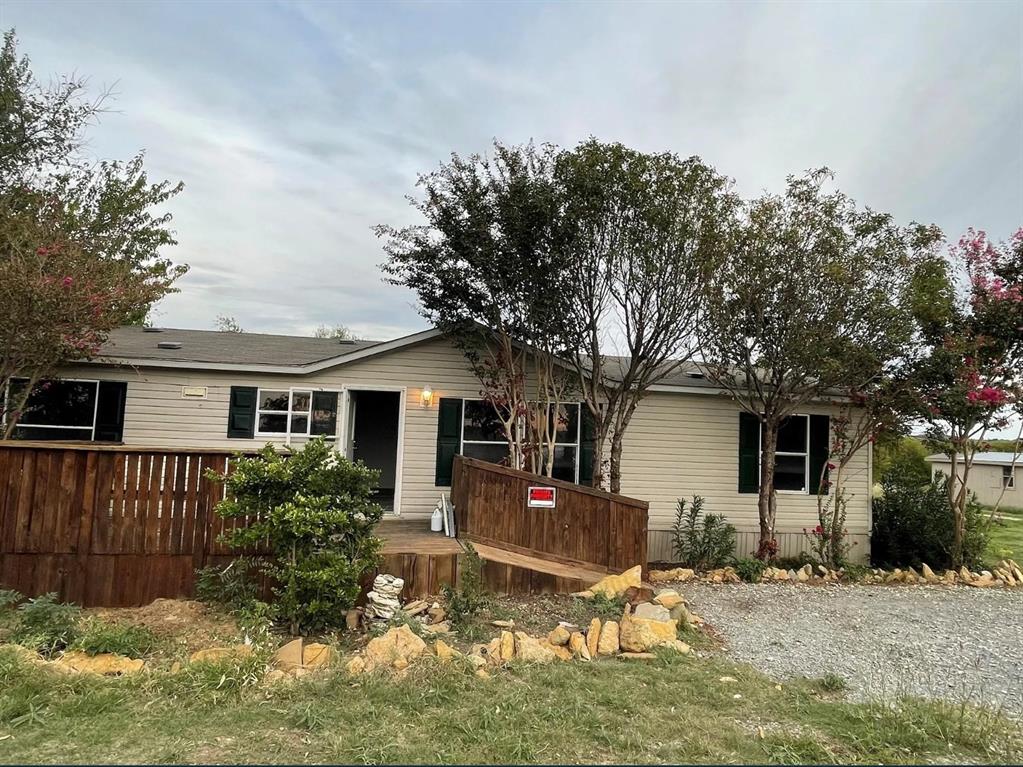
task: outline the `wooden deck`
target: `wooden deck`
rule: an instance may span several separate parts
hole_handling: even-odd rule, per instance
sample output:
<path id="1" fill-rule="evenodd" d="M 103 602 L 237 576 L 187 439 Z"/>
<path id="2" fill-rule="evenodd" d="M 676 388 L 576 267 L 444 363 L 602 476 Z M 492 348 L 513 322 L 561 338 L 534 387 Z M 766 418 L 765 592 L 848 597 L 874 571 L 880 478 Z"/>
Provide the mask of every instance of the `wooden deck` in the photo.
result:
<path id="1" fill-rule="evenodd" d="M 382 539 L 381 562 L 377 572 L 393 574 L 404 579 L 405 585 L 402 595 L 404 599 L 419 598 L 439 594 L 443 585 L 456 583 L 458 575 L 458 557 L 464 550 L 456 539 L 446 537 L 441 533 L 430 532 L 428 519 L 403 519 L 391 517 L 381 521 L 375 529 L 376 535 Z"/>

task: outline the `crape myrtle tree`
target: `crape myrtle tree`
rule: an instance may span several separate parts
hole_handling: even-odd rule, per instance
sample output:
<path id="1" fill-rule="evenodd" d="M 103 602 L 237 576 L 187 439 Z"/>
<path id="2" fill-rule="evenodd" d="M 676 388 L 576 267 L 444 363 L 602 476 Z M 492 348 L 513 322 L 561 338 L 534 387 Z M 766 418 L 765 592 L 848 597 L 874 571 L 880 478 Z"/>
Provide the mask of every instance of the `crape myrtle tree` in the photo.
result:
<path id="1" fill-rule="evenodd" d="M 90 101 L 83 81 L 69 76 L 45 86 L 36 81 L 27 58 L 19 58 L 13 32 L 6 33 L 0 55 L 0 308 L 0 409 L 4 425 L 1 437 L 10 437 L 33 389 L 55 374 L 61 364 L 92 357 L 111 329 L 122 324 L 142 322 L 154 302 L 171 290 L 172 282 L 185 270 L 158 255 L 160 247 L 174 243 L 167 214 L 154 211 L 182 189 L 180 184 L 149 183 L 140 154 L 125 162 L 93 162 L 84 151 L 88 129 L 102 111 L 103 97 Z M 13 377 L 28 379 L 9 401 L 4 395 Z"/>
<path id="2" fill-rule="evenodd" d="M 511 467 L 551 474 L 557 415 L 572 379 L 556 354 L 563 343 L 565 310 L 561 302 L 569 300 L 569 274 L 564 263 L 565 232 L 554 175 L 557 148 L 547 144 L 505 145 L 495 141 L 492 156 L 455 154 L 435 171 L 420 176 L 417 185 L 423 193 L 408 200 L 425 222 L 402 228 L 380 226 L 374 231 L 386 240 L 384 248 L 389 260 L 382 266 L 390 282 L 411 288 L 417 295 L 420 314 L 448 335 L 464 354 L 481 385 L 481 394 L 493 407 L 507 441 Z"/>
<path id="3" fill-rule="evenodd" d="M 907 371 L 907 381 L 913 386 L 915 415 L 928 425 L 928 439 L 951 458 L 951 472 L 947 486 L 949 504 L 954 523 L 952 562 L 962 565 L 967 506 L 969 502 L 968 480 L 976 452 L 985 449 L 986 439 L 995 431 L 1008 427 L 1012 413 L 1023 417 L 1023 229 L 1018 230 L 1008 243 L 993 243 L 984 232 L 970 230 L 950 249 L 946 260 L 932 263 L 935 283 L 945 285 L 941 292 L 945 300 L 922 303 L 919 307 L 923 351 Z"/>
<path id="4" fill-rule="evenodd" d="M 702 319 L 704 286 L 721 261 L 729 219 L 736 205 L 729 181 L 695 157 L 683 159 L 670 152 L 651 154 L 591 139 L 558 157 L 557 178 L 569 227 L 567 268 L 572 283 L 568 322 L 570 334 L 563 353 L 576 367 L 581 394 L 593 421 L 593 485 L 620 492 L 624 438 L 639 403 L 647 396 L 651 387 L 678 372 L 691 358 L 696 347 L 695 332 Z"/>
<path id="5" fill-rule="evenodd" d="M 932 228 L 897 226 L 888 215 L 860 208 L 842 192 L 824 190 L 832 175 L 823 168 L 789 180 L 783 194 L 766 194 L 745 204 L 730 235 L 726 259 L 709 282 L 704 322 L 700 326 L 707 372 L 745 411 L 759 420 L 760 442 L 758 497 L 760 536 L 757 556 L 767 559 L 776 553 L 775 527 L 776 511 L 775 469 L 778 434 L 785 421 L 810 403 L 840 394 L 863 397 L 889 373 L 912 340 L 913 328 L 910 311 L 918 253 L 927 250 L 939 234 Z M 829 478 L 808 478 L 811 493 Z M 849 445 L 832 446 L 832 450 L 847 453 Z"/>

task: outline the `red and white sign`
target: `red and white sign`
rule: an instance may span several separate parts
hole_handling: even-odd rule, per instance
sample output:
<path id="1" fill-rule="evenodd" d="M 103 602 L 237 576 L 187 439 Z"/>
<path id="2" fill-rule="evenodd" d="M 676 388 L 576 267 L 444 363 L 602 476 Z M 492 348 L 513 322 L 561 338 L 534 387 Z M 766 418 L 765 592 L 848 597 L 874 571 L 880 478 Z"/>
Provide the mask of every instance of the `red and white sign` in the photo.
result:
<path id="1" fill-rule="evenodd" d="M 556 488 L 550 487 L 540 487 L 532 486 L 528 488 L 527 502 L 527 506 L 533 508 L 554 508 L 556 505 Z"/>

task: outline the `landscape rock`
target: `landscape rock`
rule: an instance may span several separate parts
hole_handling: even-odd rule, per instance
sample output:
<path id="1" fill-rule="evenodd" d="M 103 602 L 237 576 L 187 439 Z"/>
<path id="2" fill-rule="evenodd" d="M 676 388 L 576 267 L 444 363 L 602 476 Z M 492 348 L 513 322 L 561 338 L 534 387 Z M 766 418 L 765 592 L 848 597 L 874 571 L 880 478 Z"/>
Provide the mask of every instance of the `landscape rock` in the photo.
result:
<path id="1" fill-rule="evenodd" d="M 694 622 L 693 617 L 690 613 L 686 605 L 683 603 L 677 605 L 670 610 L 670 618 L 675 620 L 677 626 L 684 626 Z"/>
<path id="2" fill-rule="evenodd" d="M 597 656 L 599 639 L 601 631 L 601 622 L 599 618 L 593 618 L 586 633 L 586 644 L 589 655 L 592 658 Z"/>
<path id="3" fill-rule="evenodd" d="M 556 653 L 538 639 L 519 631 L 515 633 L 515 654 L 517 659 L 529 663 L 549 663 L 555 661 L 558 657 Z"/>
<path id="4" fill-rule="evenodd" d="M 451 633 L 451 626 L 449 621 L 443 621 L 439 623 L 423 625 L 423 630 L 431 634 L 446 634 Z"/>
<path id="5" fill-rule="evenodd" d="M 594 594 L 602 594 L 609 598 L 622 597 L 629 588 L 642 588 L 642 565 L 637 565 L 618 575 L 610 575 L 600 580 L 588 590 Z"/>
<path id="6" fill-rule="evenodd" d="M 565 661 L 569 661 L 573 659 L 573 654 L 566 645 L 553 645 L 548 642 L 546 646 L 559 660 Z"/>
<path id="7" fill-rule="evenodd" d="M 622 652 L 618 657 L 623 660 L 630 661 L 635 661 L 656 660 L 657 656 L 653 653 L 647 652 Z"/>
<path id="8" fill-rule="evenodd" d="M 651 583 L 674 581 L 685 582 L 695 578 L 695 570 L 680 567 L 668 570 L 651 570 L 648 577 Z"/>
<path id="9" fill-rule="evenodd" d="M 444 608 L 436 604 L 427 611 L 431 624 L 438 624 L 444 622 L 446 617 L 446 612 Z"/>
<path id="10" fill-rule="evenodd" d="M 959 577 L 962 582 L 969 584 L 973 579 L 973 577 L 969 570 L 964 566 L 961 566 L 959 572 Z"/>
<path id="11" fill-rule="evenodd" d="M 925 581 L 929 583 L 935 583 L 939 581 L 938 577 L 926 562 L 921 564 L 921 574 Z"/>
<path id="12" fill-rule="evenodd" d="M 304 641 L 301 637 L 291 641 L 276 650 L 272 658 L 272 665 L 285 671 L 288 671 L 303 666 L 303 647 Z"/>
<path id="13" fill-rule="evenodd" d="M 666 621 L 671 620 L 670 611 L 661 605 L 648 602 L 637 605 L 632 612 L 632 617 L 658 621 Z"/>
<path id="14" fill-rule="evenodd" d="M 619 623 L 614 621 L 607 621 L 602 626 L 597 646 L 597 654 L 605 656 L 615 655 L 620 649 L 619 637 L 620 631 Z"/>
<path id="15" fill-rule="evenodd" d="M 366 671 L 366 662 L 362 656 L 354 656 L 346 663 L 346 670 L 349 675 L 357 675 Z"/>
<path id="16" fill-rule="evenodd" d="M 572 652 L 573 656 L 581 659 L 587 661 L 591 660 L 591 656 L 584 636 L 581 632 L 573 632 L 570 638 L 568 648 Z"/>
<path id="17" fill-rule="evenodd" d="M 655 603 L 664 607 L 669 611 L 680 604 L 684 604 L 684 598 L 673 589 L 663 589 L 657 592 L 653 600 Z"/>
<path id="18" fill-rule="evenodd" d="M 508 631 L 502 631 L 500 637 L 499 656 L 502 661 L 508 661 L 515 657 L 515 639 L 513 634 Z"/>
<path id="19" fill-rule="evenodd" d="M 142 660 L 129 658 L 118 654 L 108 653 L 92 655 L 79 651 L 67 651 L 54 662 L 57 665 L 81 673 L 89 673 L 108 676 L 133 675 L 143 670 L 145 664 Z"/>
<path id="20" fill-rule="evenodd" d="M 500 628 L 509 629 L 513 629 L 515 624 L 513 620 L 495 620 L 491 622 L 492 626 Z"/>
<path id="21" fill-rule="evenodd" d="M 563 626 L 559 625 L 548 634 L 548 640 L 550 644 L 561 646 L 567 645 L 571 636 L 571 632 Z"/>
<path id="22" fill-rule="evenodd" d="M 328 667 L 334 663 L 336 656 L 334 649 L 327 645 L 320 643 L 311 643 L 303 647 L 302 662 L 302 666 L 307 669 L 316 669 Z"/>
<path id="23" fill-rule="evenodd" d="M 402 662 L 406 668 L 409 661 L 421 655 L 428 650 L 424 640 L 418 636 L 406 625 L 401 625 L 390 629 L 381 636 L 370 640 L 364 651 L 364 655 L 367 669 L 392 666 L 400 669 Z"/>
<path id="24" fill-rule="evenodd" d="M 445 663 L 457 658 L 462 657 L 462 654 L 458 651 L 439 638 L 434 645 L 434 652 L 440 662 Z"/>
<path id="25" fill-rule="evenodd" d="M 619 627 L 619 641 L 621 649 L 626 652 L 645 652 L 657 646 L 673 643 L 677 638 L 677 626 L 674 620 L 669 619 L 665 621 L 635 617 L 626 610 Z"/>

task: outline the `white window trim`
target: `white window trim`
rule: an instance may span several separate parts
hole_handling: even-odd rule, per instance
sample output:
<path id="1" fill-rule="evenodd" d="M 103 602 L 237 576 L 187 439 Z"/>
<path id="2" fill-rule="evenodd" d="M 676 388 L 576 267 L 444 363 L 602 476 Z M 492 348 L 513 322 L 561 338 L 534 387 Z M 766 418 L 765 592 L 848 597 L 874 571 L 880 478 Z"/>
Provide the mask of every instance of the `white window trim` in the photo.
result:
<path id="1" fill-rule="evenodd" d="M 1002 466 L 1002 481 L 1001 485 L 1003 489 L 1010 490 L 1015 490 L 1015 466 Z"/>
<path id="2" fill-rule="evenodd" d="M 98 413 L 98 389 L 100 381 L 96 379 L 64 378 L 53 379 L 64 382 L 90 383 L 94 385 L 94 403 L 91 426 L 68 426 L 49 424 L 24 424 L 20 423 L 17 425 L 27 428 L 58 429 L 71 429 L 83 431 L 89 430 L 89 441 L 95 441 L 95 432 Z M 8 382 L 6 391 L 4 393 L 4 402 L 8 403 L 10 394 L 10 384 L 16 380 L 29 380 L 21 377 L 12 377 Z M 6 423 L 7 408 L 5 403 L 4 412 L 4 423 Z"/>
<path id="3" fill-rule="evenodd" d="M 302 386 L 282 387 L 266 386 L 268 387 L 257 387 L 257 401 L 254 437 L 284 437 L 289 444 L 292 437 L 309 438 L 311 434 L 312 394 L 319 392 L 338 393 L 335 430 L 334 434 L 316 435 L 322 436 L 329 440 L 335 441 L 337 437 L 342 409 L 341 397 L 343 390 L 339 388 Z M 263 391 L 288 392 L 288 410 L 265 410 L 260 407 Z M 287 426 L 285 431 L 263 431 L 259 429 L 260 415 L 287 415 Z M 297 411 L 293 409 L 294 393 L 309 393 L 309 410 L 303 411 Z M 297 432 L 291 431 L 292 414 L 305 415 L 307 419 L 307 424 L 305 432 Z"/>
<path id="4" fill-rule="evenodd" d="M 573 483 L 578 484 L 579 480 L 581 449 L 581 408 L 583 403 L 574 402 L 559 403 L 563 406 L 575 406 L 577 410 L 575 442 L 557 442 L 555 446 L 574 447 L 575 451 Z M 473 445 L 498 445 L 507 446 L 507 440 L 465 440 L 464 433 L 466 422 L 465 411 L 467 402 L 471 401 L 486 404 L 486 400 L 475 398 L 462 398 L 459 455 L 465 455 L 464 448 L 466 444 Z"/>
<path id="5" fill-rule="evenodd" d="M 805 413 L 794 413 L 788 418 L 802 417 L 806 419 L 806 452 L 775 451 L 776 456 L 804 457 L 804 484 L 802 490 L 783 490 L 775 488 L 776 494 L 795 495 L 809 495 L 810 451 L 810 415 Z M 758 481 L 762 474 L 763 440 L 763 423 L 760 423 L 758 442 L 759 446 L 758 459 Z"/>

